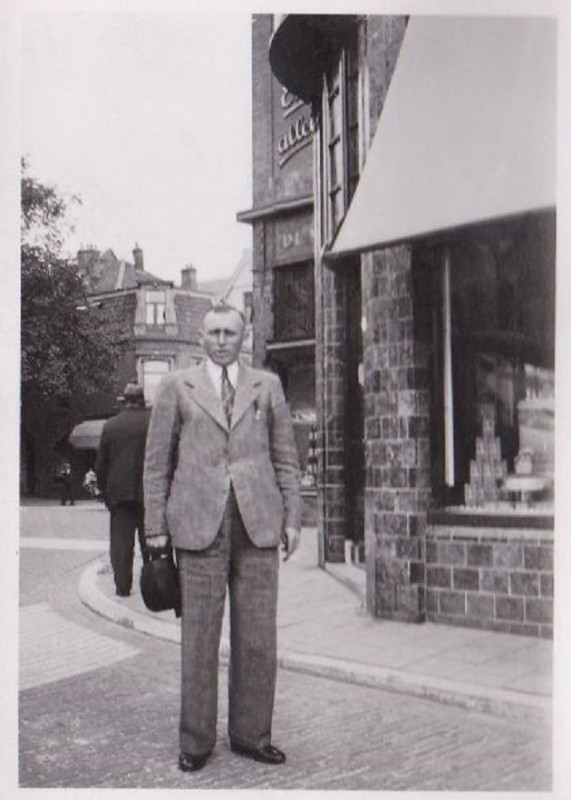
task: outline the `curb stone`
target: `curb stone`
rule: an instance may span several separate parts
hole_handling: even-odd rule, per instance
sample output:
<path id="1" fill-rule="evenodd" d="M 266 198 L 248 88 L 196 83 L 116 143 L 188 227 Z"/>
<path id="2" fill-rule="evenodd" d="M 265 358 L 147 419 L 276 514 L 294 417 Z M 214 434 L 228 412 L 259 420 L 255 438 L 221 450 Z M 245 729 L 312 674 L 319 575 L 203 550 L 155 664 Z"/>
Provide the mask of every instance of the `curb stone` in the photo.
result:
<path id="1" fill-rule="evenodd" d="M 341 682 L 389 691 L 461 707 L 474 711 L 517 720 L 549 719 L 551 715 L 551 702 L 549 698 L 540 697 L 424 676 L 343 659 L 302 653 L 279 649 L 278 654 L 278 665 L 283 669 Z M 158 614 L 138 612 L 108 598 L 97 585 L 97 577 L 101 572 L 103 562 L 99 560 L 90 564 L 82 573 L 79 584 L 79 596 L 84 605 L 99 615 L 120 626 L 160 639 L 180 644 L 180 624 Z M 229 641 L 224 636 L 221 641 L 220 656 L 222 663 L 228 663 Z M 170 611 L 163 614 L 173 615 Z"/>

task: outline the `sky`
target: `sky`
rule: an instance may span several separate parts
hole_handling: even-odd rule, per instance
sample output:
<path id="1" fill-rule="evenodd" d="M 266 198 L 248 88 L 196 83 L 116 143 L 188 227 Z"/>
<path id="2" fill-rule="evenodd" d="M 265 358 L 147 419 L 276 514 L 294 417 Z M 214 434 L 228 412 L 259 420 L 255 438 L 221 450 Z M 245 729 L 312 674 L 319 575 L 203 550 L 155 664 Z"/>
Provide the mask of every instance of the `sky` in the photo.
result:
<path id="1" fill-rule="evenodd" d="M 145 268 L 161 277 L 179 282 L 181 269 L 190 263 L 197 268 L 199 281 L 231 274 L 244 248 L 252 247 L 251 225 L 236 222 L 236 213 L 251 208 L 251 18 L 249 14 L 129 13 L 35 13 L 23 17 L 21 54 L 21 146 L 35 178 L 55 185 L 63 195 L 80 195 L 83 204 L 71 208 L 76 230 L 64 246 L 73 255 L 82 246 L 93 245 L 102 251 L 110 247 L 118 258 L 131 261 L 136 241 L 144 252 Z"/>

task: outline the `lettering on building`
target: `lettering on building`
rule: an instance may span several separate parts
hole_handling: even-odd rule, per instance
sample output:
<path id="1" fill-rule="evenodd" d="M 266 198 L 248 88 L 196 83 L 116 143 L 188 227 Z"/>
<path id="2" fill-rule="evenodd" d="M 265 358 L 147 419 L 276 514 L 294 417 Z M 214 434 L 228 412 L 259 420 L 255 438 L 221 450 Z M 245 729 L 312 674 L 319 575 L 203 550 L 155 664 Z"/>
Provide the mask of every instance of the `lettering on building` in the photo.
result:
<path id="1" fill-rule="evenodd" d="M 282 86 L 282 93 L 280 99 L 280 105 L 284 120 L 291 120 L 286 130 L 279 138 L 277 147 L 278 159 L 278 167 L 282 167 L 295 155 L 311 143 L 315 127 L 314 120 L 302 101 Z M 300 109 L 304 110 L 294 117 Z"/>
<path id="2" fill-rule="evenodd" d="M 313 226 L 310 218 L 305 219 L 298 215 L 288 218 L 276 219 L 271 226 L 271 236 L 269 240 L 269 255 L 273 263 L 287 263 L 294 259 L 311 257 L 313 250 Z"/>

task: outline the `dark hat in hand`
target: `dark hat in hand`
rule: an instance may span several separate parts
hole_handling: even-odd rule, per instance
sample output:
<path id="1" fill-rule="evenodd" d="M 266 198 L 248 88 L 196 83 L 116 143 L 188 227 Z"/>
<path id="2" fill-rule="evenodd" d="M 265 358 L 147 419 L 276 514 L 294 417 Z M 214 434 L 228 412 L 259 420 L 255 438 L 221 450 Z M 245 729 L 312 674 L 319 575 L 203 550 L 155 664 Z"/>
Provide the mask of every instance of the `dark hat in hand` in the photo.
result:
<path id="1" fill-rule="evenodd" d="M 158 612 L 173 609 L 178 618 L 181 613 L 181 602 L 178 572 L 171 549 L 168 554 L 149 560 L 143 564 L 140 577 L 140 584 L 141 594 L 146 607 L 151 611 Z"/>

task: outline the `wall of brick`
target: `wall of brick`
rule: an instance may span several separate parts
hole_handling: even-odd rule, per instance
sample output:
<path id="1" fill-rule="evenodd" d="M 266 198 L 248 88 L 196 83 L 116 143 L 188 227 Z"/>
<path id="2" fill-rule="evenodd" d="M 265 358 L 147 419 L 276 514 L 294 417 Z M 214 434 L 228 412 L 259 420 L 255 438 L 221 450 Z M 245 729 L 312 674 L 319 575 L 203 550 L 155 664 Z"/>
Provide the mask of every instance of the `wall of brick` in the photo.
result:
<path id="1" fill-rule="evenodd" d="M 401 246 L 363 257 L 363 290 L 366 325 L 364 336 L 366 493 L 365 498 L 365 542 L 367 577 L 367 606 L 377 616 L 420 622 L 425 616 L 424 579 L 426 513 L 431 497 L 429 421 L 428 354 L 426 343 L 416 319 L 419 310 L 414 306 L 422 300 L 414 297 L 412 255 L 410 247 Z"/>
<path id="2" fill-rule="evenodd" d="M 439 622 L 549 638 L 553 636 L 553 533 L 530 530 L 506 529 L 448 526 L 428 526 L 426 546 L 426 602 L 428 619 Z"/>
<path id="3" fill-rule="evenodd" d="M 260 220 L 253 224 L 253 293 L 252 297 L 253 309 L 253 365 L 260 368 L 266 363 L 266 343 L 272 340 L 274 324 L 273 313 L 273 272 L 271 267 L 266 264 L 266 235 L 264 222 Z"/>
<path id="4" fill-rule="evenodd" d="M 372 141 L 384 103 L 406 29 L 407 20 L 406 16 L 372 15 L 367 18 L 366 50 L 369 74 L 370 119 L 369 134 Z"/>
<path id="5" fill-rule="evenodd" d="M 291 212 L 272 208 L 277 204 L 311 196 L 313 187 L 312 150 L 311 142 L 284 160 L 280 142 L 289 125 L 300 115 L 309 116 L 308 106 L 295 109 L 283 106 L 294 98 L 284 99 L 282 87 L 272 73 L 269 61 L 269 44 L 272 33 L 272 14 L 255 14 L 252 18 L 252 126 L 253 162 L 253 212 L 262 214 L 252 220 L 253 238 L 253 365 L 262 368 L 267 362 L 267 343 L 274 339 L 274 304 L 273 269 L 276 264 L 285 264 L 313 258 L 313 244 L 307 235 L 312 233 L 312 207 L 308 208 L 296 215 Z M 302 233 L 302 247 L 284 248 L 283 237 L 290 234 L 295 242 Z M 292 225 L 294 218 L 299 224 Z M 286 230 L 288 223 L 292 229 Z"/>
<path id="6" fill-rule="evenodd" d="M 254 207 L 266 205 L 272 200 L 273 152 L 272 143 L 272 116 L 269 112 L 272 106 L 271 72 L 268 55 L 269 42 L 272 32 L 272 19 L 270 14 L 255 14 L 252 18 L 252 83 L 253 141 L 253 191 Z"/>
<path id="7" fill-rule="evenodd" d="M 345 541 L 348 523 L 347 516 L 345 462 L 347 429 L 346 424 L 347 406 L 346 402 L 345 379 L 347 368 L 346 335 L 347 317 L 346 310 L 347 273 L 342 270 L 333 270 L 320 263 L 316 271 L 316 386 L 318 462 L 317 514 L 320 549 L 319 558 L 322 565 L 326 562 L 339 563 L 345 561 Z"/>

